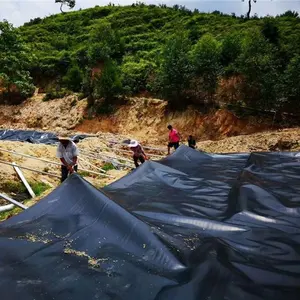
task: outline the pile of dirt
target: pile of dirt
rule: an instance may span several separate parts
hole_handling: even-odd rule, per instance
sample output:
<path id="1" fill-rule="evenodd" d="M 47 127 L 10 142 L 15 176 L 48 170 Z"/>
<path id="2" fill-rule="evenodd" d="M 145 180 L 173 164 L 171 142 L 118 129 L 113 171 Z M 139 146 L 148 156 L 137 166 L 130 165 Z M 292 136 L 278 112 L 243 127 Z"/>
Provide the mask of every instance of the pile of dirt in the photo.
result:
<path id="1" fill-rule="evenodd" d="M 0 105 L 0 127 L 5 128 L 34 129 L 41 129 L 45 131 L 50 131 L 59 132 L 62 130 L 72 130 L 82 121 L 84 112 L 87 105 L 87 100 L 78 100 L 78 96 L 74 95 L 68 96 L 64 98 L 47 101 L 43 101 L 44 94 L 38 94 L 19 105 L 12 106 Z"/>
<path id="2" fill-rule="evenodd" d="M 217 141 L 204 141 L 198 143 L 198 148 L 206 152 L 219 153 L 249 152 L 276 151 L 300 151 L 300 128 L 293 129 L 287 129 L 274 131 L 270 131 L 248 135 L 242 135 L 234 137 L 227 138 Z"/>

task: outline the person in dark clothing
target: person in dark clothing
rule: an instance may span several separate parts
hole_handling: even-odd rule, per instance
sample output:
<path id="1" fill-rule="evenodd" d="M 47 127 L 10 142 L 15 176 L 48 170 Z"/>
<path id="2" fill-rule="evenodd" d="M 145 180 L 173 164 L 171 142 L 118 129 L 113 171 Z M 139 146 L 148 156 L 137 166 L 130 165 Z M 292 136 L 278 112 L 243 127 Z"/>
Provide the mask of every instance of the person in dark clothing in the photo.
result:
<path id="1" fill-rule="evenodd" d="M 192 135 L 189 135 L 188 142 L 188 146 L 194 149 L 196 149 L 196 141 Z"/>
<path id="2" fill-rule="evenodd" d="M 130 149 L 133 151 L 133 157 L 134 163 L 136 167 L 136 169 L 139 165 L 138 161 L 140 161 L 142 164 L 148 159 L 142 147 L 137 141 L 133 140 L 131 140 L 129 144 Z"/>

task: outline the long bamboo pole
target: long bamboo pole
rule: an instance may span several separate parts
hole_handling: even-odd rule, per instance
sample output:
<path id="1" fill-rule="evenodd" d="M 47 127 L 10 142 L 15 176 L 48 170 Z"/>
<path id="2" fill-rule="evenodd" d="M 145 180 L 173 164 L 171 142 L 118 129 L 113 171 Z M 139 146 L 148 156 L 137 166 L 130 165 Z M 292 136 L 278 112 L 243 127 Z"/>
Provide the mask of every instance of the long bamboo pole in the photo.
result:
<path id="1" fill-rule="evenodd" d="M 16 166 L 22 169 L 28 170 L 34 172 L 39 173 L 41 174 L 50 176 L 59 178 L 61 177 L 56 174 L 42 171 L 41 171 L 34 169 L 23 166 L 17 165 L 12 164 L 12 163 L 1 160 L 0 159 L 0 163 L 12 166 Z"/>
<path id="2" fill-rule="evenodd" d="M 0 193 L 0 197 L 17 206 L 25 210 L 25 209 L 29 208 L 27 206 L 23 205 L 23 204 L 16 201 L 17 200 L 12 199 L 9 197 L 5 195 Z"/>

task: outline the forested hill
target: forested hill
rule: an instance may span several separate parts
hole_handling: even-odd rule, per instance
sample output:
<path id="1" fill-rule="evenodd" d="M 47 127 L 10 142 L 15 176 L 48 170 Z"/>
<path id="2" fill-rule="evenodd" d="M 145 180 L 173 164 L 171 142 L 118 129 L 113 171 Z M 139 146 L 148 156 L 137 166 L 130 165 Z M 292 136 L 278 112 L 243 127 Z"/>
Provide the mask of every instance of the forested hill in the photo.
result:
<path id="1" fill-rule="evenodd" d="M 84 93 L 94 99 L 101 98 L 112 99 L 117 95 L 147 93 L 169 100 L 177 107 L 183 104 L 221 101 L 239 103 L 262 108 L 287 110 L 292 107 L 299 109 L 300 90 L 299 86 L 300 50 L 300 19 L 296 12 L 288 12 L 281 16 L 273 17 L 247 19 L 233 15 L 224 15 L 218 12 L 210 14 L 187 10 L 183 7 L 150 6 L 135 4 L 127 7 L 115 6 L 99 7 L 51 16 L 44 19 L 34 19 L 17 30 L 26 44 L 32 56 L 28 67 L 36 85 L 42 85 L 51 82 L 56 91 L 70 90 Z"/>

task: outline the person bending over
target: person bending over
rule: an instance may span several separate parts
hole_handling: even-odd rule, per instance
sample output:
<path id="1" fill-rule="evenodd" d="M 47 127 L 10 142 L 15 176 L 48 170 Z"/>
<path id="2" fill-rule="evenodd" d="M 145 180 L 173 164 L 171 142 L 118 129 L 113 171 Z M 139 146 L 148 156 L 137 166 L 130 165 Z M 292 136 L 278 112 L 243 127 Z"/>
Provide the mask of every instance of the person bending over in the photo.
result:
<path id="1" fill-rule="evenodd" d="M 175 150 L 179 147 L 180 137 L 180 135 L 176 129 L 171 126 L 173 125 L 168 125 L 169 132 L 169 136 L 168 151 L 168 155 L 170 154 L 170 150 L 173 146 Z"/>
<path id="2" fill-rule="evenodd" d="M 71 139 L 67 137 L 59 137 L 59 142 L 57 150 L 57 157 L 60 159 L 61 163 L 61 183 L 67 178 L 69 174 L 71 174 L 75 172 L 77 172 L 78 168 L 77 163 L 77 158 L 79 154 L 78 148 L 77 147 L 75 143 L 71 141 Z"/>
<path id="3" fill-rule="evenodd" d="M 189 135 L 188 142 L 188 146 L 191 148 L 196 149 L 196 142 L 195 138 L 191 135 Z"/>
<path id="4" fill-rule="evenodd" d="M 134 163 L 136 167 L 137 169 L 139 165 L 138 161 L 140 161 L 142 164 L 148 159 L 141 145 L 135 140 L 131 140 L 129 144 L 130 149 L 133 151 L 133 157 Z"/>

